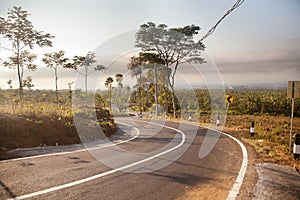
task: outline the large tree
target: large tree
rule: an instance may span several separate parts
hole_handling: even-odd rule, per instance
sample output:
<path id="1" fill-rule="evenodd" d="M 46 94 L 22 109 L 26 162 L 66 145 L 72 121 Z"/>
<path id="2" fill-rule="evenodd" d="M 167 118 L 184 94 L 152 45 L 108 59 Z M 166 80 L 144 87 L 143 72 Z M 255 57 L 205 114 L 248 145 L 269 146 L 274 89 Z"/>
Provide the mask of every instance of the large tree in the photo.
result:
<path id="1" fill-rule="evenodd" d="M 185 63 L 203 63 L 204 60 L 201 56 L 201 51 L 203 51 L 205 47 L 201 42 L 195 42 L 194 37 L 200 29 L 200 26 L 190 25 L 184 27 L 174 28 L 168 28 L 167 25 L 163 24 L 156 25 L 155 23 L 149 22 L 146 24 L 141 25 L 139 30 L 136 34 L 136 47 L 141 48 L 142 52 L 146 53 L 150 53 L 157 54 L 162 61 L 162 62 L 169 73 L 168 76 L 168 85 L 171 90 L 172 101 L 173 107 L 173 114 L 176 118 L 175 89 L 175 77 L 177 70 L 179 66 Z"/>
<path id="2" fill-rule="evenodd" d="M 46 65 L 48 67 L 54 69 L 55 79 L 56 98 L 57 103 L 59 101 L 58 90 L 58 67 L 62 67 L 63 68 L 68 66 L 69 65 L 68 61 L 69 59 L 65 57 L 64 58 L 65 53 L 64 51 L 60 51 L 58 52 L 48 53 L 44 54 L 44 58 L 42 60 Z"/>
<path id="3" fill-rule="evenodd" d="M 45 34 L 41 31 L 35 30 L 33 24 L 28 20 L 29 12 L 24 10 L 20 7 L 14 7 L 8 10 L 7 15 L 7 19 L 0 17 L 0 34 L 11 42 L 11 48 L 3 47 L 2 48 L 13 51 L 14 62 L 12 63 L 15 67 L 17 69 L 17 73 L 19 82 L 20 101 L 24 100 L 23 99 L 23 92 L 21 68 L 22 60 L 22 53 L 25 48 L 29 49 L 33 49 L 34 45 L 37 45 L 41 47 L 46 46 L 52 46 L 51 40 L 54 36 L 49 34 Z"/>

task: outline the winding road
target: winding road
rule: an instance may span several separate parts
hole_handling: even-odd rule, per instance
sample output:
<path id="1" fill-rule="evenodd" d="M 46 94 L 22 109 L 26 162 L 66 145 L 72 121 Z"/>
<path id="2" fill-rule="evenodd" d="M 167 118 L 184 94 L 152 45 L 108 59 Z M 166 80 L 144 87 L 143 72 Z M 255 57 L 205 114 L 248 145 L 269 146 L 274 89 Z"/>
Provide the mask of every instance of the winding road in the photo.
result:
<path id="1" fill-rule="evenodd" d="M 199 150 L 207 134 L 207 129 L 195 125 L 169 121 L 161 121 L 157 120 L 145 121 L 126 117 L 116 119 L 122 132 L 122 136 L 108 144 L 96 144 L 88 150 L 84 150 L 17 159 L 6 161 L 0 163 L 0 199 L 132 199 L 174 199 L 183 195 L 187 188 L 203 186 L 202 194 L 207 197 L 216 195 L 225 199 L 234 199 L 243 180 L 243 174 L 246 170 L 247 162 L 241 144 L 228 136 L 215 131 L 215 135 L 220 137 L 211 152 L 204 158 L 198 158 Z M 211 186 L 216 190 L 205 189 Z"/>

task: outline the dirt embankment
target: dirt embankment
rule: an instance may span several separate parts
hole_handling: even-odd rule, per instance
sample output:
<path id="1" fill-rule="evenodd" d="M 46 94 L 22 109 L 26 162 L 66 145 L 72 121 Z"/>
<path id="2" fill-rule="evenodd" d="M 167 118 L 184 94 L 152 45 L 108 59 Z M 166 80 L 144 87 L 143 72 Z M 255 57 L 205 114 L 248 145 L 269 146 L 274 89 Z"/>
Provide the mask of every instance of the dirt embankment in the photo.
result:
<path id="1" fill-rule="evenodd" d="M 81 143 L 80 138 L 76 130 L 76 128 L 71 117 L 52 117 L 40 116 L 40 117 L 31 115 L 25 116 L 17 116 L 0 114 L 0 158 L 5 158 L 5 151 L 17 148 L 22 148 L 44 146 L 67 145 L 72 144 L 76 144 Z M 116 127 L 112 120 L 112 122 L 100 122 L 101 127 L 106 135 L 109 136 L 116 132 Z"/>

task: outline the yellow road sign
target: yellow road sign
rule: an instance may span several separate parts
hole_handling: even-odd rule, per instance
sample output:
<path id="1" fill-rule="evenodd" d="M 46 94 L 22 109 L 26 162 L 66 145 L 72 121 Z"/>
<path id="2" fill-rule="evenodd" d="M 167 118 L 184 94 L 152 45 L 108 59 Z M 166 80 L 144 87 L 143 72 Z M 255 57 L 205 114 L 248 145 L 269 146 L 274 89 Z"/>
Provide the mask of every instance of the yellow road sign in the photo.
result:
<path id="1" fill-rule="evenodd" d="M 293 99 L 299 98 L 299 81 L 288 81 L 288 87 L 287 94 L 287 98 L 291 98 L 289 99 L 295 98 Z"/>
<path id="2" fill-rule="evenodd" d="M 226 103 L 230 104 L 233 103 L 234 97 L 230 95 L 226 95 L 226 100 L 225 98 Z"/>

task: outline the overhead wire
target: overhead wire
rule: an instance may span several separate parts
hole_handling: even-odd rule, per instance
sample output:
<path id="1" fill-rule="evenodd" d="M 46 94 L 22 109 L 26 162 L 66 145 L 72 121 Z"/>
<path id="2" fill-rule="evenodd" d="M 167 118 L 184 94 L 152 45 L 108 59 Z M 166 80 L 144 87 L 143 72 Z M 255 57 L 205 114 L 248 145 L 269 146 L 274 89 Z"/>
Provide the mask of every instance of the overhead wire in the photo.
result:
<path id="1" fill-rule="evenodd" d="M 245 0 L 237 0 L 235 4 L 228 10 L 227 11 L 216 23 L 215 25 L 211 27 L 207 33 L 198 41 L 198 43 L 202 42 L 204 40 L 213 33 L 221 22 L 233 11 L 245 2 Z"/>

